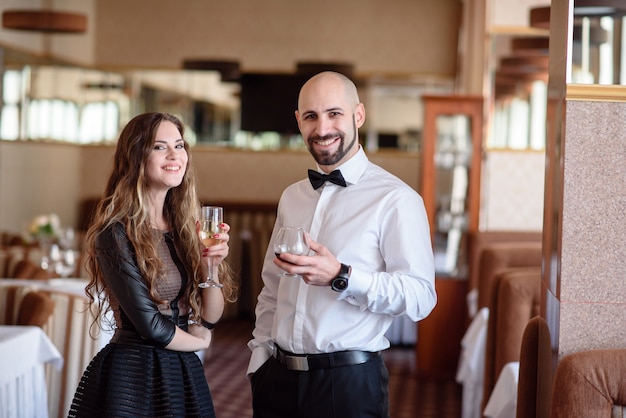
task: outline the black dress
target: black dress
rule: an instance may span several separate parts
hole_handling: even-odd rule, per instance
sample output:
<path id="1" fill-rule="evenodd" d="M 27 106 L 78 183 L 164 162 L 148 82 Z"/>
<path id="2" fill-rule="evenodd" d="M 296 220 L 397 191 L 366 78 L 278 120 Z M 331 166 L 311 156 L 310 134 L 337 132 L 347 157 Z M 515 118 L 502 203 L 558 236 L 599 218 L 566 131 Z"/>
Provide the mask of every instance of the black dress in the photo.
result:
<path id="1" fill-rule="evenodd" d="M 112 340 L 95 356 L 86 369 L 76 391 L 68 416 L 73 417 L 215 417 L 213 403 L 201 361 L 194 352 L 180 352 L 163 348 L 173 339 L 176 324 L 186 330 L 189 308 L 186 286 L 188 274 L 177 254 L 170 233 L 159 233 L 162 238 L 158 246 L 158 255 L 165 264 L 167 272 L 162 281 L 157 284 L 157 294 L 169 303 L 158 305 L 152 301 L 138 269 L 134 253 L 121 225 L 114 225 L 102 233 L 97 240 L 98 261 L 109 289 L 111 307 L 114 315 L 116 329 Z"/>

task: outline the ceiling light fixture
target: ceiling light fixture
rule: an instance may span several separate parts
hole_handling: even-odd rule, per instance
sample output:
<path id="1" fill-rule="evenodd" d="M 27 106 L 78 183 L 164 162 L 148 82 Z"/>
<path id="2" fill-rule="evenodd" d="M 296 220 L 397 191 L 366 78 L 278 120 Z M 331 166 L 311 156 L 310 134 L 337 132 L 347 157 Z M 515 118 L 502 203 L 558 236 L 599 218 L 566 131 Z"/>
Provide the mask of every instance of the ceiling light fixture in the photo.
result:
<path id="1" fill-rule="evenodd" d="M 2 17 L 2 24 L 3 28 L 8 29 L 49 33 L 85 33 L 87 25 L 87 19 L 86 15 L 70 12 L 46 10 L 8 10 L 3 12 Z"/>

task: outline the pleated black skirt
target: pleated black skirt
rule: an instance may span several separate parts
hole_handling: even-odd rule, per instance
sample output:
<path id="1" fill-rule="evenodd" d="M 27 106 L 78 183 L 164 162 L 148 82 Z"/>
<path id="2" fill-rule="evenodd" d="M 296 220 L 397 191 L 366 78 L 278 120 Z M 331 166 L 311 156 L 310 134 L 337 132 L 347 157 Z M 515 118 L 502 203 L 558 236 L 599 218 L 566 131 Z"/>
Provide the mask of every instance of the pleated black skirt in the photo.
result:
<path id="1" fill-rule="evenodd" d="M 178 352 L 145 345 L 131 345 L 116 343 L 110 343 L 98 353 L 90 363 L 84 373 L 75 394 L 68 417 L 215 417 L 213 403 L 201 361 L 194 352 Z"/>

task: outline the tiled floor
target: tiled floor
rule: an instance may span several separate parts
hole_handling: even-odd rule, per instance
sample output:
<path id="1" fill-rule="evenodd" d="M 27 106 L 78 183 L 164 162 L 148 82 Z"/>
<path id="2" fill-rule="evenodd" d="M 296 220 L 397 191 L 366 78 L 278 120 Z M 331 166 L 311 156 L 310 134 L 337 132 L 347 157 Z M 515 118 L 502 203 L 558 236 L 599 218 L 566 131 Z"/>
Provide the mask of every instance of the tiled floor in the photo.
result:
<path id="1" fill-rule="evenodd" d="M 252 418 L 250 385 L 245 375 L 250 353 L 246 345 L 251 336 L 253 324 L 249 321 L 225 321 L 216 328 L 212 346 L 205 355 L 205 372 L 211 389 L 218 418 Z M 384 355 L 390 376 L 389 388 L 390 392 L 391 418 L 459 418 L 461 414 L 461 386 L 452 381 L 437 381 L 421 380 L 416 377 L 415 352 L 412 347 L 398 347 L 387 350 Z"/>

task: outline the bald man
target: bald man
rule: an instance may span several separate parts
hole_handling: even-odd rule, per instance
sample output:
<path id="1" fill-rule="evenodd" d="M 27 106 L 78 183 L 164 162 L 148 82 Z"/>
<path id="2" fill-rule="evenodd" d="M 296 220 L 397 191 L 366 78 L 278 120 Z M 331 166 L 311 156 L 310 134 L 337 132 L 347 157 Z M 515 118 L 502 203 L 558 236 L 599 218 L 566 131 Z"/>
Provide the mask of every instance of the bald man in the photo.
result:
<path id="1" fill-rule="evenodd" d="M 253 338 L 248 345 L 252 351 L 247 375 L 251 376 L 254 418 L 340 418 L 389 417 L 388 376 L 381 354 L 391 344 L 384 336 L 394 317 L 405 316 L 416 322 L 425 318 L 436 305 L 433 254 L 427 217 L 422 198 L 413 189 L 396 177 L 369 161 L 358 140 L 358 130 L 365 122 L 365 109 L 359 98 L 355 84 L 341 73 L 323 72 L 312 77 L 301 87 L 295 116 L 305 144 L 316 162 L 317 170 L 309 170 L 309 177 L 291 185 L 284 191 L 279 203 L 276 221 L 262 270 L 263 288 L 258 298 Z M 283 226 L 299 227 L 308 231 L 309 255 L 274 254 L 273 244 L 277 231 Z M 299 275 L 300 279 L 280 274 L 285 272 Z"/>

